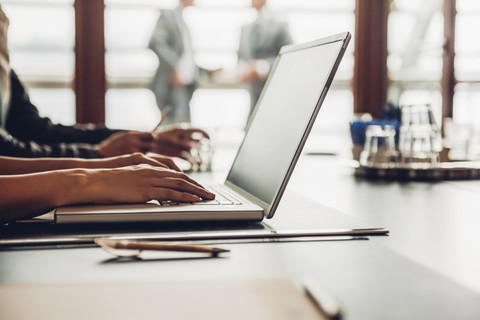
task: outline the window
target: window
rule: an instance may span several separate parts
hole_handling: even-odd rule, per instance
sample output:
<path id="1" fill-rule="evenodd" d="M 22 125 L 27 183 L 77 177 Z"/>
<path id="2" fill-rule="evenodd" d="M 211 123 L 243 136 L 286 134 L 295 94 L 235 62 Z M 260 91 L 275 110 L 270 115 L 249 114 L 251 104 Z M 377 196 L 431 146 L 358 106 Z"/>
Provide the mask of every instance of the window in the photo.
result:
<path id="1" fill-rule="evenodd" d="M 157 67 L 157 58 L 148 48 L 148 42 L 161 9 L 176 7 L 177 0 L 161 2 L 151 0 L 131 1 L 106 0 L 105 18 L 106 48 L 106 71 L 109 87 L 106 97 L 106 122 L 108 126 L 147 130 L 153 128 L 160 118 L 153 95 L 147 87 Z M 196 0 L 196 6 L 186 10 L 185 19 L 191 30 L 196 62 L 203 67 L 212 69 L 223 68 L 224 76 L 221 80 L 201 83 L 192 100 L 191 107 L 193 124 L 203 127 L 227 130 L 241 131 L 245 124 L 249 108 L 249 96 L 243 84 L 236 83 L 232 75 L 236 67 L 237 58 L 236 53 L 239 40 L 241 26 L 253 20 L 256 13 L 250 6 L 251 0 Z M 355 19 L 354 14 L 355 0 L 339 0 L 334 3 L 326 0 L 304 0 L 298 1 L 270 0 L 268 4 L 271 10 L 281 19 L 288 22 L 293 39 L 297 43 L 311 40 L 327 35 L 348 31 L 354 33 Z M 353 73 L 353 44 L 349 44 L 349 50 L 342 63 L 319 120 L 332 130 L 345 129 L 353 111 L 353 96 L 350 84 Z"/>
<path id="2" fill-rule="evenodd" d="M 9 38 L 9 48 L 12 67 L 29 89 L 30 97 L 39 109 L 40 113 L 49 117 L 54 121 L 69 124 L 75 124 L 75 94 L 71 88 L 74 72 L 74 21 L 73 0 L 56 0 L 52 1 L 30 0 L 23 1 L 2 1 L 2 8 L 10 19 Z"/>
<path id="3" fill-rule="evenodd" d="M 390 82 L 388 100 L 393 103 L 400 105 L 404 105 L 420 103 L 428 103 L 432 105 L 436 119 L 442 119 L 442 105 L 441 82 L 443 63 L 443 24 L 442 1 L 436 0 L 419 1 L 415 0 L 394 0 L 388 20 L 388 57 L 387 64 Z"/>
<path id="4" fill-rule="evenodd" d="M 12 65 L 28 86 L 33 101 L 44 115 L 51 117 L 54 121 L 69 124 L 75 123 L 75 94 L 71 87 L 75 76 L 75 9 L 80 0 L 6 0 L 1 3 L 12 21 L 9 35 Z M 148 84 L 157 66 L 157 57 L 146 47 L 161 8 L 174 8 L 178 0 L 104 0 L 105 34 L 105 71 L 107 84 L 106 101 L 106 124 L 113 127 L 148 130 L 155 126 L 160 116 Z M 186 19 L 191 28 L 196 60 L 201 65 L 208 68 L 222 67 L 227 74 L 235 69 L 240 26 L 254 19 L 255 13 L 248 0 L 196 0 L 197 6 L 188 10 Z M 272 11 L 289 24 L 294 42 L 299 43 L 335 33 L 347 31 L 355 33 L 355 0 L 338 0 L 333 3 L 327 0 L 300 0 L 295 2 L 284 0 L 270 0 L 269 5 Z M 244 86 L 227 77 L 221 81 L 203 82 L 192 100 L 192 115 L 194 123 L 202 126 L 227 127 L 236 130 L 243 129 L 248 111 L 249 98 Z M 353 71 L 353 43 L 351 43 L 338 72 L 319 119 L 326 126 L 333 130 L 346 125 L 352 113 L 353 97 L 351 86 Z M 81 2 L 82 6 L 90 6 L 89 2 Z"/>
<path id="5" fill-rule="evenodd" d="M 480 96 L 480 43 L 476 40 L 477 36 L 477 31 L 480 26 L 480 3 L 476 1 L 457 0 L 456 30 L 455 37 L 455 77 L 457 81 L 455 88 L 453 116 L 455 122 L 472 125 L 477 133 L 480 129 L 480 110 L 479 106 Z"/>

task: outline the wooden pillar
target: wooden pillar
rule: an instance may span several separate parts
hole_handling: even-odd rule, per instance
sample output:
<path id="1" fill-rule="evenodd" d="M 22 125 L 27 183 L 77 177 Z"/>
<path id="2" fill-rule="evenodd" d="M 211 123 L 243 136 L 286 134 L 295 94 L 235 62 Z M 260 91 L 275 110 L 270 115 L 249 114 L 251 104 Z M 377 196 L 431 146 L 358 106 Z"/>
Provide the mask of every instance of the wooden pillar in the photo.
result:
<path id="1" fill-rule="evenodd" d="M 88 123 L 103 124 L 105 121 L 105 94 L 106 90 L 105 69 L 104 17 L 104 0 L 75 0 L 74 4 L 75 10 L 75 74 L 74 87 L 76 95 L 76 121 L 79 123 Z"/>
<path id="2" fill-rule="evenodd" d="M 455 53 L 455 31 L 456 9 L 456 0 L 444 0 L 444 6 L 443 10 L 444 16 L 444 36 L 443 59 L 443 65 L 442 80 L 441 84 L 442 88 L 442 119 L 446 117 L 453 117 L 453 104 L 454 90 L 456 82 L 454 69 Z"/>
<path id="3" fill-rule="evenodd" d="M 374 118 L 380 118 L 380 107 L 387 102 L 388 77 L 387 72 L 387 25 L 390 1 L 382 0 L 357 0 L 355 15 L 356 20 L 355 39 L 355 58 L 353 84 L 354 98 L 354 113 L 371 113 Z"/>

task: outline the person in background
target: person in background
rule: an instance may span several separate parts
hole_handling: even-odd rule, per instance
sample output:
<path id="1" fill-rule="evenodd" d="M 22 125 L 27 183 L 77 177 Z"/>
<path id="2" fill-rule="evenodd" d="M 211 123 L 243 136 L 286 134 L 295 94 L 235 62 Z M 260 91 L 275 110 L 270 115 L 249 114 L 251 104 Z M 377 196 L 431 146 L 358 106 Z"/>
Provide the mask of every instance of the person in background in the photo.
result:
<path id="1" fill-rule="evenodd" d="M 189 159 L 186 155 L 198 139 L 193 136 L 208 136 L 203 130 L 189 127 L 168 126 L 153 132 L 143 132 L 111 129 L 101 126 L 88 125 L 66 126 L 59 124 L 53 124 L 49 118 L 40 116 L 37 108 L 31 102 L 26 88 L 20 80 L 15 71 L 10 68 L 7 35 L 9 21 L 0 4 L 0 76 L 1 86 L 0 123 L 0 155 L 16 157 L 71 157 L 94 158 L 107 157 L 138 152 L 154 152 Z"/>
<path id="2" fill-rule="evenodd" d="M 166 124 L 191 121 L 190 110 L 190 102 L 197 84 L 197 81 L 200 71 L 194 60 L 190 32 L 184 20 L 183 15 L 184 9 L 194 5 L 194 0 L 180 0 L 177 7 L 173 10 L 162 10 L 155 27 L 149 42 L 149 48 L 158 56 L 159 64 L 150 86 L 156 98 L 157 105 L 164 116 Z"/>
<path id="3" fill-rule="evenodd" d="M 248 119 L 250 118 L 274 62 L 282 46 L 293 43 L 289 30 L 288 23 L 277 20 L 267 8 L 267 0 L 252 0 L 251 5 L 257 12 L 257 18 L 252 22 L 242 27 L 241 32 L 238 51 L 238 65 L 240 81 L 248 83 L 251 103 Z"/>

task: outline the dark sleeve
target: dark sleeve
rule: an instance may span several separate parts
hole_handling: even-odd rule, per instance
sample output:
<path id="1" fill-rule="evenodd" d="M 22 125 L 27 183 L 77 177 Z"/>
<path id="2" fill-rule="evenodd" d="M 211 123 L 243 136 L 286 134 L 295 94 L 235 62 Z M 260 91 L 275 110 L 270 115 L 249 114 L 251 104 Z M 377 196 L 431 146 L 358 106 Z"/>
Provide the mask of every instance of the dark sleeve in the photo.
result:
<path id="1" fill-rule="evenodd" d="M 10 107 L 7 116 L 5 127 L 8 132 L 17 139 L 24 141 L 34 141 L 41 144 L 79 143 L 96 144 L 108 137 L 112 134 L 119 131 L 97 126 L 91 127 L 66 126 L 59 124 L 53 124 L 49 118 L 39 116 L 38 110 L 30 101 L 27 91 L 12 69 L 11 76 L 11 89 L 12 91 Z"/>
<path id="2" fill-rule="evenodd" d="M 81 143 L 60 143 L 48 145 L 44 144 L 39 144 L 33 141 L 29 141 L 25 142 L 17 139 L 8 134 L 4 129 L 0 128 L 0 155 L 15 157 L 70 157 L 93 158 L 97 158 L 102 157 L 93 149 L 93 145 Z"/>

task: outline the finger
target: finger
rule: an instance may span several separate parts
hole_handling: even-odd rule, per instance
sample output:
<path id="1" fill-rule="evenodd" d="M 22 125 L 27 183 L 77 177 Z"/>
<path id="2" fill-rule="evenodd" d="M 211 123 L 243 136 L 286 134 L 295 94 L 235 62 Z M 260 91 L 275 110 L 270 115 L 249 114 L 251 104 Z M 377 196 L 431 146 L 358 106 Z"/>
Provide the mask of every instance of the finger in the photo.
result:
<path id="1" fill-rule="evenodd" d="M 180 192 L 184 192 L 195 195 L 203 199 L 214 199 L 215 195 L 202 187 L 183 179 L 173 178 L 165 178 L 155 181 L 155 187 L 165 188 L 176 191 Z"/>
<path id="2" fill-rule="evenodd" d="M 152 153 L 148 153 L 147 156 L 162 164 L 168 168 L 177 171 L 181 172 L 182 171 L 176 164 L 172 158 L 163 156 L 156 154 Z"/>
<path id="3" fill-rule="evenodd" d="M 164 159 L 160 161 L 168 166 L 168 168 L 169 168 L 179 172 L 183 172 L 182 171 L 177 165 L 174 161 L 173 159 L 169 158 L 164 158 Z"/>
<path id="4" fill-rule="evenodd" d="M 143 153 L 149 152 L 153 147 L 153 143 L 150 141 L 142 140 L 138 139 L 135 143 L 134 146 L 134 150 L 131 151 L 139 151 Z"/>
<path id="5" fill-rule="evenodd" d="M 199 197 L 193 194 L 186 192 L 179 191 L 166 188 L 159 188 L 155 190 L 156 195 L 153 198 L 160 201 L 165 200 L 173 201 L 178 202 L 198 202 L 203 200 Z"/>
<path id="6" fill-rule="evenodd" d="M 165 149 L 165 148 L 177 150 L 190 150 L 191 146 L 191 140 L 182 138 L 177 135 L 167 136 L 162 136 L 158 135 L 156 139 L 156 143 L 160 149 Z"/>
<path id="7" fill-rule="evenodd" d="M 213 199 L 216 195 L 209 191 L 199 183 L 187 175 L 181 172 L 177 172 L 172 170 L 163 170 L 161 171 L 157 171 L 157 176 L 155 176 L 161 180 L 166 178 L 170 178 L 171 180 L 175 180 L 175 178 L 178 184 L 180 180 L 182 180 L 187 182 L 190 184 L 195 186 L 195 189 L 189 189 L 192 190 L 196 190 L 200 188 L 203 195 Z M 173 182 L 174 181 L 169 181 L 169 185 L 171 186 Z"/>
<path id="8" fill-rule="evenodd" d="M 199 134 L 203 136 L 205 138 L 209 139 L 210 137 L 207 132 L 199 128 L 189 128 L 191 129 L 186 129 L 187 134 L 191 137 L 193 137 L 196 135 L 194 134 Z M 200 139 L 196 139 L 194 140 L 198 140 Z"/>
<path id="9" fill-rule="evenodd" d="M 145 142 L 150 142 L 154 141 L 154 136 L 152 132 L 135 132 L 136 136 L 141 140 Z"/>
<path id="10" fill-rule="evenodd" d="M 185 151 L 181 153 L 181 157 L 189 162 L 193 165 L 194 164 L 198 164 L 194 156 L 191 152 Z"/>
<path id="11" fill-rule="evenodd" d="M 154 167 L 159 167 L 165 169 L 170 169 L 167 165 L 161 162 L 154 159 L 147 159 L 142 163 L 148 164 Z"/>
<path id="12" fill-rule="evenodd" d="M 189 151 L 187 150 L 183 150 L 179 152 L 178 152 L 175 156 L 181 159 L 188 161 L 190 163 L 192 163 L 192 157 Z"/>

